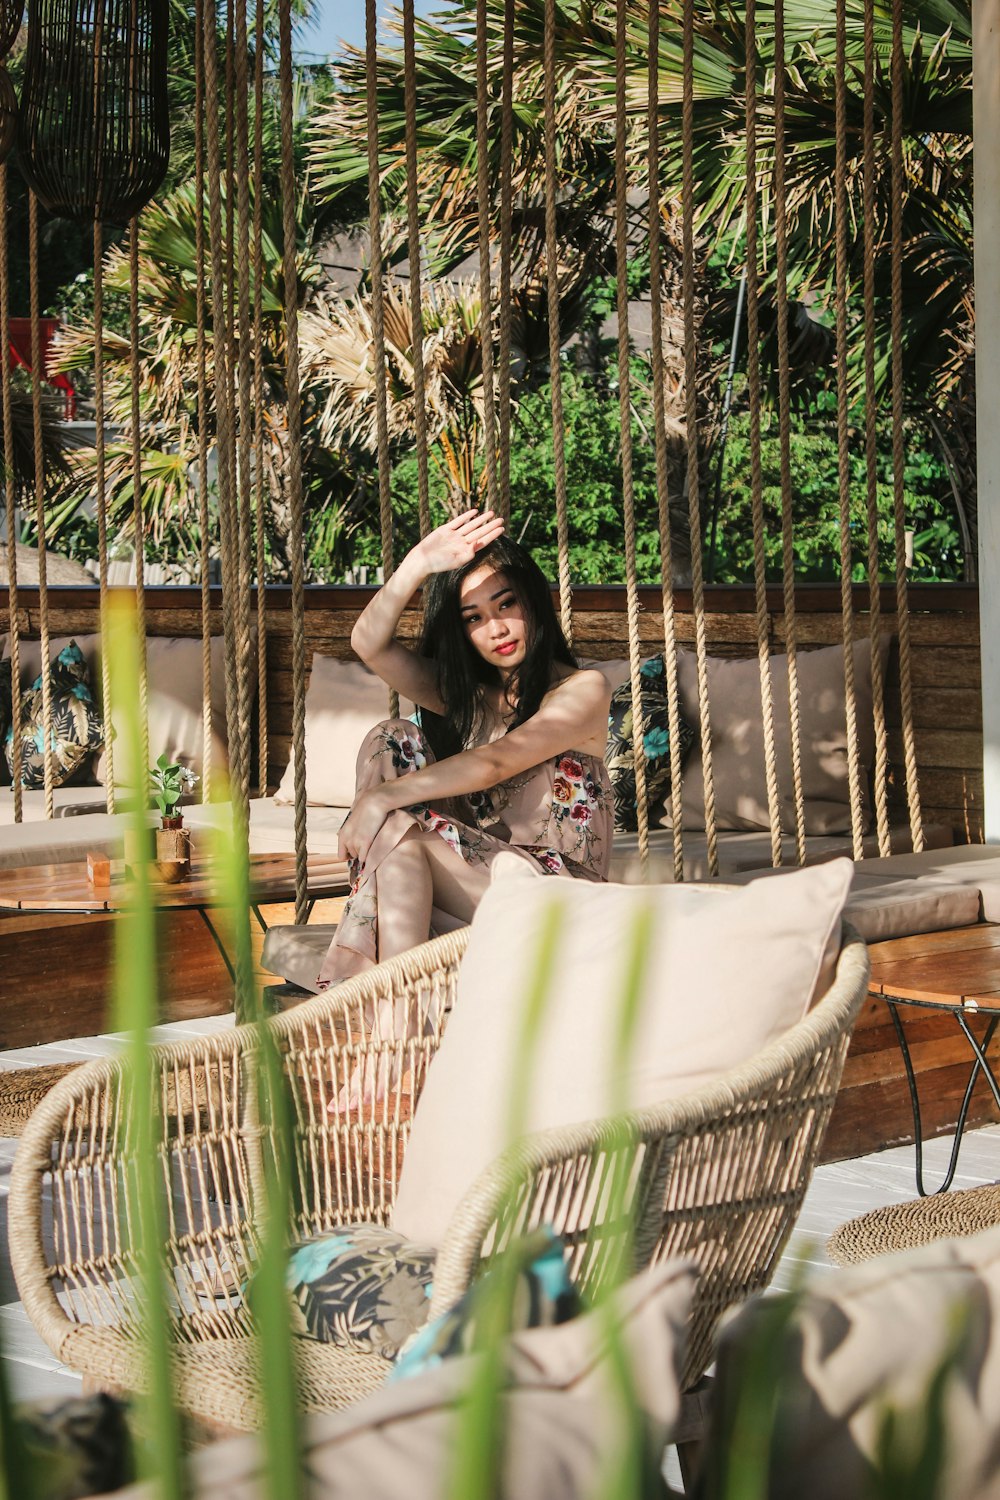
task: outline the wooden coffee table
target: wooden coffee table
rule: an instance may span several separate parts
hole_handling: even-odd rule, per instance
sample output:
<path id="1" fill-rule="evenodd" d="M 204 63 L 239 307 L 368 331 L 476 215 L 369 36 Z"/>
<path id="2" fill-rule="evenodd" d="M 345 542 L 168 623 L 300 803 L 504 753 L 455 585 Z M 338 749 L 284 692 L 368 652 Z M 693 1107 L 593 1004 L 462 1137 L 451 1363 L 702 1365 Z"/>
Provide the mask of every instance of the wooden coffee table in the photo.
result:
<path id="1" fill-rule="evenodd" d="M 890 940 L 870 946 L 872 993 L 882 997 L 890 1011 L 905 1066 L 913 1116 L 916 1151 L 916 1178 L 919 1195 L 930 1196 L 923 1182 L 923 1134 L 920 1102 L 911 1054 L 899 1012 L 902 1007 L 952 1014 L 974 1057 L 958 1118 L 947 1172 L 936 1192 L 945 1192 L 953 1180 L 975 1084 L 980 1074 L 985 1080 L 1000 1110 L 1000 1086 L 987 1052 L 1000 1020 L 1000 924 L 979 925 Z M 977 1037 L 973 1024 L 981 1026 Z"/>
<path id="2" fill-rule="evenodd" d="M 78 859 L 56 864 L 42 864 L 0 871 L 0 912 L 43 913 L 66 915 L 119 912 L 127 906 L 131 886 L 125 874 L 124 860 L 111 861 L 112 878 L 109 886 L 95 886 L 88 881 L 86 855 Z M 190 876 L 172 885 L 157 878 L 155 866 L 151 867 L 149 888 L 152 901 L 157 910 L 186 909 L 198 912 L 233 978 L 233 966 L 211 913 L 221 905 L 217 877 L 210 860 L 194 852 Z M 296 891 L 296 861 L 292 854 L 250 855 L 250 906 L 263 931 L 268 927 L 260 908 L 264 905 L 294 901 Z M 316 900 L 346 894 L 350 887 L 346 863 L 327 855 L 307 858 L 307 892 L 310 910 Z"/>

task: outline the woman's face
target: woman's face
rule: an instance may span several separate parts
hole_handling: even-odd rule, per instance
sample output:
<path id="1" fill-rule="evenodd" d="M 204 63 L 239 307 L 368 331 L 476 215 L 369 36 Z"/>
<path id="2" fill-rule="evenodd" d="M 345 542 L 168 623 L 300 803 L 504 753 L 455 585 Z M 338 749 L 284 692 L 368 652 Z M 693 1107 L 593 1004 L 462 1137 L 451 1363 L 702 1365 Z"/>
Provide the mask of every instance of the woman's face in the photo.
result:
<path id="1" fill-rule="evenodd" d="M 528 625 L 522 607 L 503 572 L 484 564 L 464 577 L 460 590 L 459 607 L 467 637 L 475 650 L 486 661 L 497 668 L 504 679 L 523 664 L 528 643 Z"/>

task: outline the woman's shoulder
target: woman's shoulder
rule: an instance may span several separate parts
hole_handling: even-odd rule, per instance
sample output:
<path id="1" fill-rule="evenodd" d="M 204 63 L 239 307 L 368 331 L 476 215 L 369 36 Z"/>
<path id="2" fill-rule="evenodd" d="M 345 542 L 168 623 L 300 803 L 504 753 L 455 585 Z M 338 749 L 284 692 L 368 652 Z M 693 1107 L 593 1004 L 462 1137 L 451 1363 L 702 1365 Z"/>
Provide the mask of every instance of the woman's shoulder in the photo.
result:
<path id="1" fill-rule="evenodd" d="M 553 681 L 549 689 L 549 695 L 561 694 L 585 695 L 592 698 L 610 698 L 611 687 L 603 673 L 595 666 L 585 666 L 577 667 L 560 664 L 558 677 Z"/>

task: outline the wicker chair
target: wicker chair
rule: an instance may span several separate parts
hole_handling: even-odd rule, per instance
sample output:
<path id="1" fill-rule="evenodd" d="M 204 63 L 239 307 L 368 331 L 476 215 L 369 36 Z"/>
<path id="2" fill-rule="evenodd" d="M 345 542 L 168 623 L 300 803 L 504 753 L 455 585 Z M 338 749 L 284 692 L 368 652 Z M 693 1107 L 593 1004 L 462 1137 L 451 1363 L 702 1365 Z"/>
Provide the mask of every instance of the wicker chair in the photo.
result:
<path id="1" fill-rule="evenodd" d="M 481 1176 L 463 1202 L 436 1265 L 432 1315 L 457 1298 L 508 1233 L 545 1222 L 565 1235 L 572 1274 L 592 1290 L 622 1233 L 621 1206 L 606 1189 L 613 1160 L 624 1167 L 633 1215 L 635 1268 L 674 1254 L 692 1258 L 702 1271 L 685 1374 L 687 1387 L 698 1381 L 711 1357 L 715 1326 L 722 1311 L 767 1284 L 799 1210 L 834 1101 L 853 1021 L 867 989 L 865 944 L 846 928 L 835 984 L 808 1016 L 748 1064 L 684 1098 L 628 1116 L 623 1123 L 595 1122 L 532 1136 Z M 294 1236 L 307 1236 L 355 1221 L 388 1222 L 409 1130 L 409 1120 L 452 1002 L 467 931 L 439 938 L 269 1022 L 281 1053 L 296 1115 Z M 260 1133 L 242 1120 L 256 1032 L 247 1026 L 224 1034 L 153 1049 L 157 1107 L 167 1124 L 161 1159 L 169 1211 L 168 1261 L 177 1334 L 175 1388 L 181 1408 L 223 1430 L 252 1429 L 259 1423 L 258 1374 L 241 1287 L 253 1267 Z M 60 1082 L 35 1112 L 20 1143 L 11 1183 L 9 1237 L 18 1288 L 28 1315 L 56 1356 L 106 1388 L 138 1389 L 144 1378 L 137 1291 L 124 1202 L 134 1116 L 121 1063 L 98 1059 Z M 380 1385 L 389 1367 L 381 1357 L 301 1339 L 298 1364 L 302 1404 L 313 1411 L 344 1406 Z M 393 1083 L 384 1091 L 350 1086 L 361 1068 L 375 1064 Z M 419 1039 L 384 1040 L 391 1024 Z"/>

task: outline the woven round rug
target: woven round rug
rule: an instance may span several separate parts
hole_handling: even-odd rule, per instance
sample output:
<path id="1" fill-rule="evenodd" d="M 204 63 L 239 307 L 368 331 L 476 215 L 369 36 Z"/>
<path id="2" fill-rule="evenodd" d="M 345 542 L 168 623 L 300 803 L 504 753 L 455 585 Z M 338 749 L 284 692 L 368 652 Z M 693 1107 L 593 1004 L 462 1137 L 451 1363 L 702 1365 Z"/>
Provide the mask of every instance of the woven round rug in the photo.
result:
<path id="1" fill-rule="evenodd" d="M 827 1252 L 837 1265 L 855 1264 L 874 1257 L 948 1238 L 970 1236 L 1000 1223 L 1000 1182 L 963 1190 L 952 1191 L 890 1205 L 871 1211 L 840 1226 L 827 1241 Z"/>
<path id="2" fill-rule="evenodd" d="M 22 1133 L 32 1112 L 57 1082 L 82 1064 L 63 1063 L 20 1069 L 8 1069 L 0 1071 L 0 1137 L 16 1137 Z"/>

